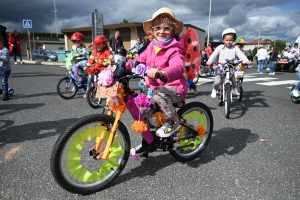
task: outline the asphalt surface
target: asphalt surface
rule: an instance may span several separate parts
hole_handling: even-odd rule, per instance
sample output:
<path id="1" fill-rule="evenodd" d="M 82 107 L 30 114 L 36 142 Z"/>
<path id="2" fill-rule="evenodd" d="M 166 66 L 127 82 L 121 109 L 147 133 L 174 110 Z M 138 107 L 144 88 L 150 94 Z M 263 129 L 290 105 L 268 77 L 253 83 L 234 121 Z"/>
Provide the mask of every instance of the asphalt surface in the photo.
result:
<path id="1" fill-rule="evenodd" d="M 257 68 L 247 70 L 248 79 L 258 80 L 243 82 L 244 96 L 241 102 L 235 100 L 232 104 L 233 108 L 229 119 L 224 118 L 224 107 L 218 105 L 217 99 L 211 99 L 212 81 L 198 86 L 199 94 L 188 93 L 188 101 L 200 101 L 206 104 L 211 109 L 214 119 L 214 130 L 213 135 L 208 146 L 198 158 L 192 161 L 185 163 L 178 162 L 166 152 L 153 152 L 148 159 L 143 159 L 139 162 L 130 159 L 122 174 L 105 190 L 88 196 L 82 196 L 70 193 L 59 187 L 54 180 L 50 171 L 50 157 L 53 146 L 59 135 L 63 133 L 68 126 L 81 117 L 99 112 L 90 107 L 82 96 L 82 90 L 74 99 L 68 100 L 61 99 L 56 92 L 56 85 L 66 72 L 65 67 L 37 64 L 26 62 L 24 65 L 13 65 L 12 71 L 8 84 L 16 91 L 9 101 L 0 103 L 0 199 L 116 199 L 250 199 L 283 200 L 300 198 L 300 152 L 299 122 L 300 116 L 299 105 L 291 102 L 289 94 L 291 84 L 268 86 L 257 83 L 267 83 L 271 81 L 297 80 L 297 75 L 286 72 L 279 72 L 274 76 L 269 76 L 266 71 L 262 74 L 256 73 Z M 142 139 L 129 128 L 133 121 L 127 113 L 122 120 L 127 127 L 131 137 L 132 146 L 138 145 Z M 131 86 L 137 90 L 137 83 L 133 82 Z M 201 79 L 202 82 L 210 79 Z"/>

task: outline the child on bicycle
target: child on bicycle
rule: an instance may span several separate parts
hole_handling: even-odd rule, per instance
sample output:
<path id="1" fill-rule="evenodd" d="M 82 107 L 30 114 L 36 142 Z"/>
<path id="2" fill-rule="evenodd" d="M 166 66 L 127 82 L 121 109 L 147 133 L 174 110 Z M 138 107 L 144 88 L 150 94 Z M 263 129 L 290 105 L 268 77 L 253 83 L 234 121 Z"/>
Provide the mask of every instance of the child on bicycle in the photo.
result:
<path id="1" fill-rule="evenodd" d="M 156 131 L 156 135 L 160 137 L 169 137 L 179 129 L 180 122 L 172 103 L 185 101 L 188 88 L 187 82 L 184 76 L 185 69 L 184 66 L 184 57 L 185 51 L 184 42 L 179 35 L 183 29 L 183 22 L 176 19 L 172 10 L 168 8 L 164 7 L 158 10 L 153 14 L 151 19 L 144 21 L 143 27 L 146 34 L 155 36 L 153 40 L 144 52 L 135 59 L 137 61 L 146 65 L 147 67 L 147 84 L 152 90 L 152 103 L 156 102 L 160 107 L 164 115 L 166 122 Z M 136 155 L 146 153 L 148 147 L 144 147 L 144 141 L 142 144 L 136 147 Z M 156 79 L 155 76 L 158 72 L 160 79 Z"/>
<path id="2" fill-rule="evenodd" d="M 87 70 L 88 75 L 88 79 L 87 88 L 88 90 L 91 86 L 91 82 L 93 75 L 100 72 L 104 69 L 110 65 L 113 59 L 113 55 L 109 48 L 107 44 L 107 40 L 104 36 L 100 35 L 94 38 L 94 44 L 95 48 L 94 48 L 86 66 L 85 65 L 84 70 Z"/>
<path id="3" fill-rule="evenodd" d="M 2 100 L 5 101 L 9 100 L 8 87 L 8 79 L 11 72 L 10 53 L 10 52 L 4 45 L 4 39 L 0 34 L 0 74 L 2 86 L 3 93 Z"/>
<path id="4" fill-rule="evenodd" d="M 74 76 L 75 78 L 78 82 L 78 83 L 80 87 L 81 81 L 79 75 L 80 73 L 81 75 L 83 69 L 86 65 L 87 63 L 87 59 L 88 51 L 86 47 L 83 43 L 84 38 L 83 34 L 79 32 L 75 32 L 71 37 L 71 42 L 72 40 L 74 44 L 72 47 L 71 52 L 69 56 L 70 56 L 74 57 L 72 62 L 74 63 L 73 66 L 72 71 L 74 72 Z"/>
<path id="5" fill-rule="evenodd" d="M 247 63 L 246 64 L 250 65 L 251 63 L 247 58 L 237 46 L 233 45 L 233 43 L 236 39 L 237 35 L 236 36 L 236 31 L 232 28 L 226 28 L 222 33 L 223 42 L 224 44 L 218 46 L 209 58 L 207 62 L 207 65 L 212 65 L 213 61 L 216 60 L 218 64 L 219 63 L 223 62 L 227 59 L 232 59 L 237 57 L 241 60 L 242 60 Z M 217 90 L 219 85 L 221 84 L 222 80 L 221 74 L 216 71 L 215 76 L 213 87 L 213 89 L 211 95 L 212 98 L 216 98 Z M 236 87 L 236 81 L 233 73 L 231 80 L 233 84 L 233 90 L 232 94 L 236 96 L 240 95 Z"/>

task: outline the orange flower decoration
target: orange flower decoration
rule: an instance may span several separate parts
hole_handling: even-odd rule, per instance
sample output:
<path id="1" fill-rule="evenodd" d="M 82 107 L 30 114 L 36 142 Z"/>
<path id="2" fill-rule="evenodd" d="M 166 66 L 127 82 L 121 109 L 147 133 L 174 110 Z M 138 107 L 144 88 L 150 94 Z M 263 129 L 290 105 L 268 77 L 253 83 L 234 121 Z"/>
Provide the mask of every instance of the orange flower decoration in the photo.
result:
<path id="1" fill-rule="evenodd" d="M 135 121 L 133 122 L 131 127 L 134 132 L 141 133 L 145 133 L 143 132 L 147 131 L 147 124 L 142 121 Z"/>
<path id="2" fill-rule="evenodd" d="M 160 112 L 155 112 L 155 115 L 158 122 L 158 127 L 159 127 L 163 124 L 164 124 L 166 120 L 165 119 L 162 113 Z"/>
<path id="3" fill-rule="evenodd" d="M 198 126 L 197 129 L 198 135 L 202 138 L 203 138 L 206 132 L 205 128 L 202 126 Z"/>

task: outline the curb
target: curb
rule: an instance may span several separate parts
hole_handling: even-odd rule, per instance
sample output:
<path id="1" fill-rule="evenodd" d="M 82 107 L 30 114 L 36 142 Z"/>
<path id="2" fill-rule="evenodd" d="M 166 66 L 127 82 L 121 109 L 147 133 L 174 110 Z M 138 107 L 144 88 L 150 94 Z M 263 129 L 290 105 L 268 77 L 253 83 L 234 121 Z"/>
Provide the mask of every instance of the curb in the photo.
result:
<path id="1" fill-rule="evenodd" d="M 23 60 L 24 64 L 31 64 L 44 65 L 48 65 L 61 66 L 65 66 L 65 63 L 63 62 L 58 62 L 52 61 L 54 62 L 50 61 L 41 61 L 27 60 Z"/>

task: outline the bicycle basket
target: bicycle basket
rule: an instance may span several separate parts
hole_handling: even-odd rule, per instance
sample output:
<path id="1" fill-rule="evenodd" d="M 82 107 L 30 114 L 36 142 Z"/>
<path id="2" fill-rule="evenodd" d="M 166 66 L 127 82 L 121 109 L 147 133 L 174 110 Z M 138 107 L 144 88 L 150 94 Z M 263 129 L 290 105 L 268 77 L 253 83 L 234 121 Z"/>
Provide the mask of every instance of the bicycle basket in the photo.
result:
<path id="1" fill-rule="evenodd" d="M 244 71 L 238 71 L 234 73 L 236 78 L 243 78 L 244 75 Z"/>

